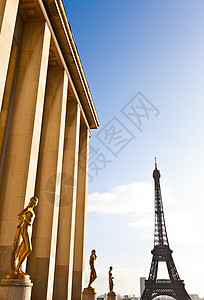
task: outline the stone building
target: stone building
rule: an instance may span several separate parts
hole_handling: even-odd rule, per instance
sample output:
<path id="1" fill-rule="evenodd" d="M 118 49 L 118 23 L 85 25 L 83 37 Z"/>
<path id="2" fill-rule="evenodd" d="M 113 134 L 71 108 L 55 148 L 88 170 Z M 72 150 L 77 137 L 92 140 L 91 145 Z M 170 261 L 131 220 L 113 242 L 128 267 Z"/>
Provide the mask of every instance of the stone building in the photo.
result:
<path id="1" fill-rule="evenodd" d="M 18 221 L 16 217 L 33 195 L 39 197 L 39 203 L 35 210 L 36 216 L 33 228 L 32 244 L 33 250 L 27 261 L 26 272 L 31 275 L 31 279 L 33 283 L 32 300 L 70 299 L 77 300 L 81 298 L 83 270 L 84 266 L 87 181 L 88 149 L 90 134 L 90 129 L 95 129 L 100 125 L 95 108 L 64 8 L 61 0 L 0 0 L 0 7 L 0 156 L 0 277 L 10 272 L 10 253 L 15 234 Z"/>

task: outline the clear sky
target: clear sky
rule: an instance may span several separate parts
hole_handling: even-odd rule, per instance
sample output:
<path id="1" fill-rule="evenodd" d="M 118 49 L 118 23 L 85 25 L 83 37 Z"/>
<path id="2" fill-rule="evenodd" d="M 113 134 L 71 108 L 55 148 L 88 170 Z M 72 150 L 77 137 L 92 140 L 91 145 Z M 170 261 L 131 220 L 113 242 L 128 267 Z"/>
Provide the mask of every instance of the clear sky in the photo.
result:
<path id="1" fill-rule="evenodd" d="M 93 285 L 99 295 L 108 291 L 108 267 L 112 265 L 116 293 L 139 295 L 139 277 L 148 277 L 152 256 L 154 225 L 154 195 L 152 173 L 154 165 L 154 156 L 157 156 L 158 166 L 161 172 L 161 183 L 165 216 L 169 241 L 175 263 L 180 276 L 184 281 L 188 293 L 197 293 L 200 297 L 204 297 L 203 273 L 204 267 L 204 97 L 204 0 L 70 0 L 63 0 L 80 56 L 102 126 L 96 131 L 92 130 L 92 138 L 90 144 L 89 193 L 87 223 L 85 287 L 88 283 L 89 271 L 88 259 L 92 249 L 96 249 L 97 254 L 96 269 L 98 277 Z"/>

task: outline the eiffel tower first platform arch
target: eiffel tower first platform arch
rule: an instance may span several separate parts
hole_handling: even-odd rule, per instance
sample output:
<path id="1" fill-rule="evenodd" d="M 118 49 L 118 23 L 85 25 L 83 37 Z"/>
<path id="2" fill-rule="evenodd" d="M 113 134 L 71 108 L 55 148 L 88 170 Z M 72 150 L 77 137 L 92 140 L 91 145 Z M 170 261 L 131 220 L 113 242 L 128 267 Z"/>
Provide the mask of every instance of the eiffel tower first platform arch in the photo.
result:
<path id="1" fill-rule="evenodd" d="M 152 260 L 148 280 L 145 280 L 145 288 L 141 296 L 141 300 L 150 300 L 162 295 L 166 295 L 178 300 L 192 300 L 185 289 L 184 281 L 180 279 L 179 275 L 174 262 L 172 255 L 173 252 L 170 248 L 166 228 L 164 215 L 162 198 L 160 184 L 160 179 L 161 175 L 157 167 L 156 158 L 155 160 L 155 169 L 153 173 L 155 192 L 155 220 L 154 243 L 154 249 L 151 251 L 152 255 Z M 169 279 L 157 279 L 158 271 L 158 266 L 160 262 L 165 262 L 168 271 Z"/>

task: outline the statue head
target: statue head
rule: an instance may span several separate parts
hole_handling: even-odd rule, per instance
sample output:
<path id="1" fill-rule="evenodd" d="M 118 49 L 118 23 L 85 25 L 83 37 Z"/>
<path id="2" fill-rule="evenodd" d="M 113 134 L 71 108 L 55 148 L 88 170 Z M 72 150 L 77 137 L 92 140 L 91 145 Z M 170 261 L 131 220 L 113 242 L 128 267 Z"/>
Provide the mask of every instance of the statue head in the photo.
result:
<path id="1" fill-rule="evenodd" d="M 34 197 L 31 198 L 29 204 L 28 205 L 33 207 L 37 206 L 38 202 L 38 198 L 34 196 Z"/>

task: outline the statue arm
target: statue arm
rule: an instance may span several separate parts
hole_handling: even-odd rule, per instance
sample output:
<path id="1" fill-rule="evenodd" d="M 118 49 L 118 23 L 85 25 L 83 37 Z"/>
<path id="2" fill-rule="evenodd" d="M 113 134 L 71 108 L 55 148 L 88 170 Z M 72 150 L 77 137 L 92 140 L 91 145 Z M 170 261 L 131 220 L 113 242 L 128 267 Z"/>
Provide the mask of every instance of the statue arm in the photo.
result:
<path id="1" fill-rule="evenodd" d="M 28 211 L 27 207 L 21 211 L 17 216 L 18 219 L 23 220 L 24 220 L 24 214 Z"/>
<path id="2" fill-rule="evenodd" d="M 27 207 L 21 211 L 17 216 L 17 218 L 21 220 L 18 225 L 17 228 L 21 226 L 22 225 L 24 220 L 25 220 L 25 216 L 24 216 L 27 211 L 28 211 L 28 207 Z"/>

